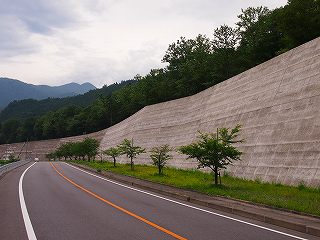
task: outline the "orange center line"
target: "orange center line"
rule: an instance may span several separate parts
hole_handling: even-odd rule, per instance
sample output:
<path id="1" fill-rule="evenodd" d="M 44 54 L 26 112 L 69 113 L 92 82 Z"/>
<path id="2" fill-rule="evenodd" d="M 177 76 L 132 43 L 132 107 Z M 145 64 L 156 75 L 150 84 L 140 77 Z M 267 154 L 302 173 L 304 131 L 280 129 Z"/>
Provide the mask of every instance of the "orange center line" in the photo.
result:
<path id="1" fill-rule="evenodd" d="M 50 162 L 51 165 L 58 174 L 72 184 L 83 191 L 100 200 L 123 212 L 147 224 L 177 239 L 182 240 L 187 240 L 187 238 L 185 238 L 164 228 L 142 217 L 111 202 L 83 187 L 73 181 L 67 177 L 57 170 L 57 168 L 51 163 Z"/>

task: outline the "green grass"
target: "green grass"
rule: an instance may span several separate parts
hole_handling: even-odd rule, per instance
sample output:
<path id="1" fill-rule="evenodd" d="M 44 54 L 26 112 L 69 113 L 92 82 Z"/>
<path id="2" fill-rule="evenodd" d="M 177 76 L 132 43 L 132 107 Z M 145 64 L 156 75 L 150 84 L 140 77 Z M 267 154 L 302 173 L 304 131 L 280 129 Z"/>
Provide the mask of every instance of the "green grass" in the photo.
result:
<path id="1" fill-rule="evenodd" d="M 11 163 L 14 161 L 6 160 L 0 160 L 0 166 Z"/>
<path id="2" fill-rule="evenodd" d="M 320 216 L 320 189 L 310 188 L 300 184 L 298 187 L 287 186 L 279 184 L 263 183 L 259 180 L 253 181 L 227 176 L 222 176 L 222 186 L 214 186 L 212 182 L 213 178 L 211 174 L 202 172 L 197 170 L 184 170 L 172 168 L 164 168 L 164 175 L 158 175 L 156 167 L 144 165 L 135 165 L 135 170 L 131 172 L 129 164 L 117 164 L 117 167 L 113 167 L 113 163 L 109 162 L 102 162 L 73 161 L 73 162 L 86 165 L 93 168 L 103 170 L 110 171 L 116 173 L 135 177 L 186 189 L 193 190 L 215 196 L 223 196 L 267 205 L 271 206 Z"/>

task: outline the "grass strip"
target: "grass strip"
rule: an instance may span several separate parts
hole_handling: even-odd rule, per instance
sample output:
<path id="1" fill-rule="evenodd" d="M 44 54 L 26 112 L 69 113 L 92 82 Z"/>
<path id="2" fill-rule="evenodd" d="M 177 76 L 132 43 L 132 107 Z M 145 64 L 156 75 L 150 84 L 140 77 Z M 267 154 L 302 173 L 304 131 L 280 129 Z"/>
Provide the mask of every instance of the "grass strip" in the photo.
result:
<path id="1" fill-rule="evenodd" d="M 87 161 L 72 161 L 75 163 L 82 164 L 98 170 L 110 171 L 119 174 L 135 177 L 184 189 L 193 190 L 213 196 L 221 196 L 253 202 L 290 210 L 320 216 L 320 188 L 310 188 L 300 184 L 298 187 L 282 185 L 283 184 L 263 183 L 258 180 L 255 181 L 238 178 L 226 175 L 222 177 L 222 186 L 214 186 L 212 174 L 202 172 L 198 170 L 185 170 L 173 168 L 164 168 L 164 175 L 158 175 L 156 167 L 147 165 L 135 165 L 135 170 L 131 172 L 129 164 L 117 164 L 117 167 L 113 167 L 113 163 L 109 162 Z"/>
<path id="2" fill-rule="evenodd" d="M 14 162 L 15 161 L 9 160 L 0 160 L 0 166 Z"/>

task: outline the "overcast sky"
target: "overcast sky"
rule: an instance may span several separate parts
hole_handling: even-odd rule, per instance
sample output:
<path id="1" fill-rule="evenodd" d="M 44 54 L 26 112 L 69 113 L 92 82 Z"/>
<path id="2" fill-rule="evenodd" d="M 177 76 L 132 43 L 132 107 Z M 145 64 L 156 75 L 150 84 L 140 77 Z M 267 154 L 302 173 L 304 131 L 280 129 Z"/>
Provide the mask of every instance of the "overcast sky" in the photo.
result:
<path id="1" fill-rule="evenodd" d="M 71 82 L 90 82 L 98 87 L 118 81 L 131 79 L 137 74 L 144 75 L 154 68 L 164 67 L 161 60 L 169 44 L 184 36 L 188 38 L 193 38 L 199 34 L 204 34 L 211 38 L 213 30 L 223 24 L 234 25 L 241 10 L 251 6 L 266 6 L 272 9 L 285 5 L 287 0 L 230 0 L 226 1 L 218 0 L 52 0 L 0 0 L 0 77 L 6 77 L 18 79 L 33 84 L 59 85 Z"/>

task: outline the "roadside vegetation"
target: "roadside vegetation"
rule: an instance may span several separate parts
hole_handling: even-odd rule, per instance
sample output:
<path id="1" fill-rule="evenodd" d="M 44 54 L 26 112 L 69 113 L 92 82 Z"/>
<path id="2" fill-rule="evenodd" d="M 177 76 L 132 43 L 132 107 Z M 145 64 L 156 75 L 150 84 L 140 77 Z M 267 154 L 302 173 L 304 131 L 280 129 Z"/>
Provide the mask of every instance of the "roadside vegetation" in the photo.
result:
<path id="1" fill-rule="evenodd" d="M 278 208 L 286 209 L 320 216 L 320 188 L 309 188 L 302 184 L 297 187 L 284 185 L 276 183 L 264 183 L 259 179 L 254 181 L 230 176 L 226 172 L 221 176 L 220 171 L 226 168 L 226 166 L 236 160 L 240 160 L 241 152 L 232 144 L 240 143 L 244 140 L 239 138 L 240 124 L 233 128 L 218 128 L 216 133 L 199 133 L 199 137 L 197 141 L 185 146 L 181 146 L 178 151 L 185 154 L 190 158 L 195 158 L 198 162 L 198 168 L 203 168 L 212 169 L 211 173 L 200 171 L 196 169 L 190 170 L 184 170 L 165 166 L 171 158 L 170 152 L 175 150 L 168 145 L 163 145 L 152 148 L 149 153 L 150 159 L 150 165 L 133 165 L 133 159 L 140 154 L 146 152 L 144 148 L 133 144 L 133 140 L 124 139 L 118 146 L 107 149 L 104 152 L 110 161 L 101 160 L 97 161 L 93 159 L 98 153 L 98 145 L 92 144 L 95 140 L 85 139 L 84 141 L 76 143 L 66 143 L 62 145 L 53 153 L 49 156 L 59 156 L 63 159 L 69 159 L 74 163 L 85 165 L 94 169 L 99 173 L 106 171 L 139 178 L 184 189 L 197 191 L 203 193 L 213 196 L 219 196 L 242 200 L 266 205 Z M 85 154 L 79 155 L 71 151 L 67 146 L 77 146 L 86 143 L 91 147 L 77 147 L 73 149 L 86 149 L 95 154 L 87 156 Z M 121 155 L 126 155 L 129 159 L 129 163 L 125 164 L 120 163 L 116 163 L 116 158 Z M 221 178 L 218 185 L 218 175 Z"/>
<path id="2" fill-rule="evenodd" d="M 62 144 L 53 152 L 47 154 L 46 157 L 49 160 L 63 159 L 65 160 L 69 159 L 70 160 L 76 160 L 80 159 L 84 160 L 85 159 L 89 161 L 94 159 L 98 153 L 99 142 L 95 139 L 87 137 L 83 141 L 73 142 L 67 142 L 63 144 Z"/>
<path id="3" fill-rule="evenodd" d="M 178 150 L 180 153 L 185 154 L 190 158 L 195 158 L 198 162 L 198 168 L 210 168 L 214 175 L 214 181 L 215 185 L 218 185 L 218 178 L 222 169 L 226 169 L 226 166 L 230 164 L 234 161 L 239 160 L 242 152 L 232 145 L 243 141 L 244 140 L 234 140 L 238 137 L 241 127 L 239 124 L 235 128 L 231 129 L 225 128 L 217 129 L 217 133 L 205 133 L 199 132 L 198 141 L 185 146 L 181 146 Z M 220 186 L 221 184 L 221 177 L 220 179 Z"/>
<path id="4" fill-rule="evenodd" d="M 174 150 L 167 144 L 156 147 L 153 147 L 150 152 L 150 157 L 152 161 L 152 164 L 158 168 L 158 173 L 159 175 L 163 174 L 163 169 L 167 164 L 167 163 L 171 158 L 172 160 L 172 155 L 169 154 L 169 153 Z"/>
<path id="5" fill-rule="evenodd" d="M 139 155 L 145 152 L 145 149 L 139 146 L 134 145 L 133 138 L 131 139 L 133 140 L 124 139 L 118 147 L 120 154 L 124 154 L 130 159 L 130 163 L 131 171 L 135 170 L 134 169 L 134 159 Z"/>
<path id="6" fill-rule="evenodd" d="M 117 164 L 117 168 L 113 166 L 113 162 L 87 161 L 71 161 L 75 163 L 85 165 L 100 171 L 108 171 L 119 174 L 135 177 L 184 189 L 193 190 L 213 196 L 220 196 L 243 200 L 271 206 L 320 216 L 320 189 L 309 188 L 301 184 L 297 187 L 281 185 L 282 184 L 263 183 L 259 180 L 252 181 L 230 176 L 228 174 L 221 176 L 223 185 L 215 186 L 212 182 L 212 174 L 199 171 L 200 170 L 185 170 L 167 167 L 163 169 L 163 173 L 159 175 L 157 167 L 146 165 L 135 165 L 135 170 L 131 172 L 130 164 Z"/>
<path id="7" fill-rule="evenodd" d="M 7 164 L 12 162 L 13 161 L 5 160 L 0 160 L 0 166 Z"/>
<path id="8" fill-rule="evenodd" d="M 1 160 L 0 158 L 0 166 L 14 162 L 19 160 L 20 159 L 16 158 L 12 155 L 10 155 L 8 160 Z"/>

